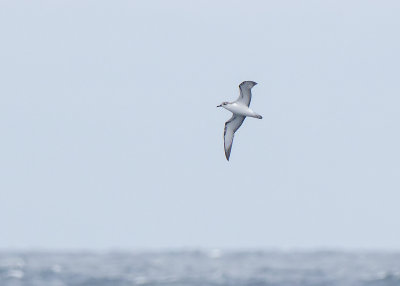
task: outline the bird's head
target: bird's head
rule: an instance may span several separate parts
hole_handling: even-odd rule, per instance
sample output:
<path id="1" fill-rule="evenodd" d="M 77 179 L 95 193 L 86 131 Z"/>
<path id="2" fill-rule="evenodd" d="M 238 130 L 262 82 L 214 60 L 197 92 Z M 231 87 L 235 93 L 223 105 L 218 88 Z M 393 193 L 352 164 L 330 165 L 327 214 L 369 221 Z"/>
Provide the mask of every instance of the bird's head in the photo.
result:
<path id="1" fill-rule="evenodd" d="M 229 104 L 229 102 L 222 102 L 221 104 L 216 107 L 223 107 Z"/>

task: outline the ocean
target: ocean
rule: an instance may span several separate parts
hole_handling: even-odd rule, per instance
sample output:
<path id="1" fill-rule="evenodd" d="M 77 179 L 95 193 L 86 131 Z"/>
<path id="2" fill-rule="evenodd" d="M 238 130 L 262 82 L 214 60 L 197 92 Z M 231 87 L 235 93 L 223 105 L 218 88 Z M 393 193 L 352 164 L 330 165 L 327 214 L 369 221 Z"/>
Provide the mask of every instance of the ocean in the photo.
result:
<path id="1" fill-rule="evenodd" d="M 231 251 L 211 250 L 209 251 L 173 251 L 151 252 L 110 252 L 106 253 L 86 252 L 0 252 L 0 286 L 126 286 L 141 285 L 154 286 L 158 285 L 169 286 L 223 286 L 227 285 L 248 286 L 400 286 L 400 253 L 380 252 L 291 251 Z"/>

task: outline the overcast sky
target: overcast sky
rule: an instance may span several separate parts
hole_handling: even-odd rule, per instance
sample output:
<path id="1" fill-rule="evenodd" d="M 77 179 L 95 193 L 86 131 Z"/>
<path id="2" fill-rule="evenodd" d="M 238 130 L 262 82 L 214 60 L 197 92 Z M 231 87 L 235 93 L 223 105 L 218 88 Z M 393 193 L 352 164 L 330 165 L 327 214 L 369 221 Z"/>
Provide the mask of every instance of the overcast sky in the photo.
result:
<path id="1" fill-rule="evenodd" d="M 400 1 L 53 1 L 25 1 L 1 0 L 0 9 L 0 248 L 90 249 L 223 248 L 293 248 L 400 249 L 400 36 Z M 247 119 L 235 136 L 230 163 L 225 160 L 222 137 L 224 122 L 231 117 L 228 111 L 215 108 L 220 102 L 235 100 L 239 93 L 238 84 L 245 79 L 260 83 L 253 89 L 252 107 L 264 120 Z"/>

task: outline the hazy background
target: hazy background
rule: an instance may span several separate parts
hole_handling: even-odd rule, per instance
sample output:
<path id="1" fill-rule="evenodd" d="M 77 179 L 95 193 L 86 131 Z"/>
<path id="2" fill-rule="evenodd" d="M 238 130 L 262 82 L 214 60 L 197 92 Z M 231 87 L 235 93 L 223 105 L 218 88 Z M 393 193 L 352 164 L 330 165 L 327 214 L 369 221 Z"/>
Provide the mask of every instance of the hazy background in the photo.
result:
<path id="1" fill-rule="evenodd" d="M 224 248 L 345 248 L 400 249 L 400 136 L 399 132 L 400 79 L 400 1 L 26 1 L 0 0 L 0 248 L 89 249 Z M 214 107 L 224 101 L 237 99 L 238 85 L 242 80 L 253 80 L 259 83 L 253 90 L 252 109 L 264 116 L 263 120 L 247 119 L 235 138 L 230 162 L 225 161 L 222 136 L 224 123 L 230 116 L 229 112 Z"/>

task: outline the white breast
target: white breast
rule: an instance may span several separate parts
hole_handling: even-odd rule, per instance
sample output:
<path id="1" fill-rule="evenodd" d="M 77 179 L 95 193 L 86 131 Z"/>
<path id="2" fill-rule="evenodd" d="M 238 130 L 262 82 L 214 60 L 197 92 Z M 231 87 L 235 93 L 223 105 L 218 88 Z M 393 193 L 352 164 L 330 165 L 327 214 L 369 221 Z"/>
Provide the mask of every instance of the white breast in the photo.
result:
<path id="1" fill-rule="evenodd" d="M 241 104 L 235 102 L 235 103 L 225 105 L 223 107 L 235 114 L 237 115 L 255 117 L 257 114 L 255 112 L 245 105 Z"/>

